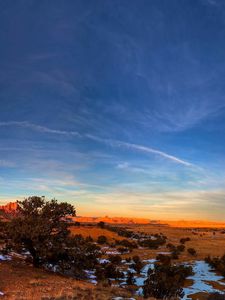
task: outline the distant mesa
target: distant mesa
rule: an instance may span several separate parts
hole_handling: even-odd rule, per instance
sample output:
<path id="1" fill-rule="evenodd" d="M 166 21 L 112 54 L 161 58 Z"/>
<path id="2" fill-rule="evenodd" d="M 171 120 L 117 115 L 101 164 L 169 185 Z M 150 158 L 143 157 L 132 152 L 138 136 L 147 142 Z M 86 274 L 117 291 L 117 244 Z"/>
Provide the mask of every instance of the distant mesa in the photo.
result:
<path id="1" fill-rule="evenodd" d="M 122 224 L 150 224 L 150 220 L 149 219 L 139 218 L 120 217 L 111 217 L 107 216 L 103 217 L 92 217 L 78 216 L 73 218 L 74 221 L 77 221 L 81 223 L 97 223 L 102 221 L 103 222 L 111 224 L 111 223 Z"/>
<path id="2" fill-rule="evenodd" d="M 167 226 L 181 228 L 225 228 L 225 222 L 218 221 L 196 220 L 160 220 L 143 218 L 121 217 L 114 217 L 106 216 L 102 217 L 86 216 L 77 216 L 75 217 L 71 217 L 67 218 L 72 222 L 87 223 L 97 223 L 102 222 L 110 224 L 139 224 L 155 226 Z M 5 205 L 0 205 L 0 219 L 2 218 L 11 219 L 16 215 L 16 211 L 18 206 L 17 202 L 10 202 Z"/>
<path id="3" fill-rule="evenodd" d="M 18 206 L 17 202 L 10 202 L 5 205 L 0 205 L 0 210 L 5 212 L 6 213 L 10 213 L 15 212 Z"/>

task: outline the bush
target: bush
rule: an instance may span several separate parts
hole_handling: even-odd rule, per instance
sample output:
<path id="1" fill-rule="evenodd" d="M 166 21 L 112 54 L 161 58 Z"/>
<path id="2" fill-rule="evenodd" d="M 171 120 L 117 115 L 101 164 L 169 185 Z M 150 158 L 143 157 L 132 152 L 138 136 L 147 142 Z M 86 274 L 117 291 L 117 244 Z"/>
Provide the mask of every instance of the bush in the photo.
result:
<path id="1" fill-rule="evenodd" d="M 142 241 L 139 241 L 139 245 L 143 247 L 146 247 L 150 249 L 158 249 L 158 247 L 164 245 L 166 242 L 166 238 L 162 236 L 157 236 L 156 239 L 146 239 Z"/>
<path id="2" fill-rule="evenodd" d="M 171 243 L 169 243 L 165 246 L 170 250 L 172 251 L 177 248 L 176 247 L 176 246 Z"/>
<path id="3" fill-rule="evenodd" d="M 129 285 L 134 285 L 135 281 L 134 278 L 134 274 L 132 272 L 128 271 L 127 273 L 126 284 Z"/>
<path id="4" fill-rule="evenodd" d="M 186 278 L 192 274 L 192 267 L 180 266 L 163 265 L 155 264 L 155 270 L 149 269 L 148 274 L 148 278 L 145 280 L 143 288 L 144 297 L 154 297 L 158 299 L 166 299 L 179 298 L 183 297 L 184 293 L 182 287 Z"/>
<path id="5" fill-rule="evenodd" d="M 178 259 L 179 259 L 179 255 L 180 253 L 181 252 L 177 251 L 176 247 L 172 252 L 171 254 L 171 258 L 175 260 Z"/>
<path id="6" fill-rule="evenodd" d="M 103 235 L 102 235 L 98 237 L 97 242 L 97 243 L 102 244 L 108 243 L 107 242 L 107 237 Z"/>
<path id="7" fill-rule="evenodd" d="M 122 259 L 120 255 L 111 255 L 110 254 L 109 259 L 111 263 L 117 265 L 121 264 Z"/>
<path id="8" fill-rule="evenodd" d="M 120 252 L 122 254 L 126 253 L 131 252 L 131 249 L 130 249 L 123 247 L 119 247 L 117 248 L 118 252 Z"/>
<path id="9" fill-rule="evenodd" d="M 225 255 L 224 255 L 220 258 L 218 257 L 212 258 L 209 256 L 205 258 L 205 261 L 213 268 L 220 273 L 225 277 Z"/>
<path id="10" fill-rule="evenodd" d="M 195 249 L 193 248 L 188 248 L 187 250 L 190 255 L 195 256 L 197 253 Z"/>
<path id="11" fill-rule="evenodd" d="M 132 257 L 128 257 L 124 259 L 127 261 L 125 262 L 130 263 L 132 259 L 130 258 Z"/>
<path id="12" fill-rule="evenodd" d="M 138 247 L 137 243 L 134 241 L 130 241 L 126 239 L 122 239 L 124 240 L 116 240 L 116 244 L 130 249 L 133 249 Z"/>
<path id="13" fill-rule="evenodd" d="M 184 244 L 188 241 L 190 241 L 190 238 L 188 237 L 186 238 L 181 238 L 180 241 L 181 244 Z"/>
<path id="14" fill-rule="evenodd" d="M 225 300 L 225 294 L 221 294 L 217 292 L 216 293 L 212 293 L 208 296 L 207 300 Z"/>
<path id="15" fill-rule="evenodd" d="M 167 265 L 169 265 L 171 262 L 171 257 L 167 255 L 159 254 L 156 256 L 156 260 L 157 260 L 161 263 Z"/>
<path id="16" fill-rule="evenodd" d="M 89 237 L 86 237 L 86 242 L 94 242 L 93 238 L 91 236 L 87 236 Z"/>
<path id="17" fill-rule="evenodd" d="M 97 223 L 97 226 L 103 229 L 104 227 L 105 229 L 105 222 L 101 221 Z"/>
<path id="18" fill-rule="evenodd" d="M 113 278 L 114 279 L 123 278 L 124 276 L 123 272 L 120 271 L 115 265 L 111 263 L 107 263 L 97 267 L 96 268 L 95 274 L 98 280 L 101 280 Z"/>
<path id="19" fill-rule="evenodd" d="M 177 250 L 180 252 L 183 252 L 185 250 L 185 246 L 182 244 L 177 246 Z"/>
<path id="20" fill-rule="evenodd" d="M 134 264 L 132 264 L 132 268 L 138 273 L 140 273 L 141 269 L 143 268 L 143 264 L 139 256 L 138 257 L 137 255 L 133 257 Z"/>

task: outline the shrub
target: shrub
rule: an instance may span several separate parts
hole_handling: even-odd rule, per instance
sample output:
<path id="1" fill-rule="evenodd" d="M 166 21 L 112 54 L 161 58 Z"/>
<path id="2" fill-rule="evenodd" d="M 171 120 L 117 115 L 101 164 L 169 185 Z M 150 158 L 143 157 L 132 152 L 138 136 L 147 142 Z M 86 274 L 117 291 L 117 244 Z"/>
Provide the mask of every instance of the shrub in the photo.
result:
<path id="1" fill-rule="evenodd" d="M 171 262 L 171 257 L 167 255 L 159 254 L 156 256 L 156 260 L 157 260 L 161 263 L 167 265 L 169 265 Z"/>
<path id="2" fill-rule="evenodd" d="M 179 257 L 179 253 L 180 255 L 179 250 L 178 252 L 176 248 L 172 251 L 171 256 L 171 258 L 174 259 L 178 259 Z"/>
<path id="3" fill-rule="evenodd" d="M 177 250 L 180 252 L 183 252 L 185 250 L 185 246 L 182 244 L 177 246 Z"/>
<path id="4" fill-rule="evenodd" d="M 221 294 L 217 292 L 215 293 L 208 294 L 210 295 L 208 297 L 207 300 L 225 300 L 225 294 Z"/>
<path id="5" fill-rule="evenodd" d="M 146 239 L 142 241 L 139 242 L 139 245 L 143 247 L 146 247 L 150 249 L 158 249 L 158 247 L 164 245 L 166 242 L 166 238 L 162 236 L 157 236 L 156 239 Z"/>
<path id="6" fill-rule="evenodd" d="M 100 235 L 97 240 L 97 241 L 99 244 L 103 244 L 107 243 L 107 237 L 103 235 Z"/>
<path id="7" fill-rule="evenodd" d="M 130 263 L 131 261 L 131 257 L 128 257 L 124 259 L 127 261 L 125 262 Z"/>
<path id="8" fill-rule="evenodd" d="M 118 247 L 117 250 L 122 254 L 129 252 L 131 249 L 129 250 L 128 248 L 122 247 Z"/>
<path id="9" fill-rule="evenodd" d="M 110 254 L 109 259 L 111 263 L 117 265 L 121 264 L 122 259 L 120 255 L 111 255 Z"/>
<path id="10" fill-rule="evenodd" d="M 135 281 L 134 278 L 134 274 L 132 272 L 128 271 L 127 273 L 126 284 L 129 285 L 134 285 Z"/>
<path id="11" fill-rule="evenodd" d="M 197 253 L 195 249 L 193 248 L 188 248 L 187 250 L 190 255 L 195 256 Z"/>
<path id="12" fill-rule="evenodd" d="M 89 237 L 86 237 L 86 242 L 93 242 L 93 238 L 91 236 L 87 236 Z"/>
<path id="13" fill-rule="evenodd" d="M 104 227 L 105 229 L 105 222 L 101 221 L 97 223 L 97 226 L 103 229 Z"/>
<path id="14" fill-rule="evenodd" d="M 141 269 L 143 268 L 143 264 L 139 256 L 138 257 L 137 255 L 133 257 L 134 264 L 132 264 L 132 268 L 138 273 L 140 273 Z"/>
<path id="15" fill-rule="evenodd" d="M 155 264 L 155 270 L 149 269 L 148 274 L 148 278 L 145 280 L 143 288 L 144 297 L 154 297 L 158 299 L 166 299 L 179 298 L 183 297 L 184 293 L 182 287 L 187 276 L 192 275 L 192 267 L 180 266 L 163 265 Z"/>
<path id="16" fill-rule="evenodd" d="M 219 257 L 212 258 L 209 256 L 205 258 L 205 261 L 213 268 L 220 273 L 225 277 L 225 255 L 223 255 L 223 256 L 219 258 Z"/>
<path id="17" fill-rule="evenodd" d="M 105 277 L 108 278 L 115 278 L 113 279 L 123 278 L 124 276 L 124 274 L 120 271 L 119 270 L 114 264 L 109 264 L 105 266 Z"/>
<path id="18" fill-rule="evenodd" d="M 181 244 L 184 244 L 188 241 L 190 241 L 190 238 L 188 237 L 186 238 L 181 238 L 180 241 Z"/>
<path id="19" fill-rule="evenodd" d="M 130 249 L 133 249 L 138 247 L 137 243 L 134 241 L 129 241 L 128 239 L 125 239 L 121 240 L 116 240 L 116 244 Z"/>
<path id="20" fill-rule="evenodd" d="M 171 243 L 169 243 L 165 246 L 170 250 L 172 251 L 177 247 Z"/>
<path id="21" fill-rule="evenodd" d="M 135 257 L 134 255 L 132 259 L 134 263 L 139 263 L 141 260 L 139 256 L 137 255 L 135 255 Z"/>

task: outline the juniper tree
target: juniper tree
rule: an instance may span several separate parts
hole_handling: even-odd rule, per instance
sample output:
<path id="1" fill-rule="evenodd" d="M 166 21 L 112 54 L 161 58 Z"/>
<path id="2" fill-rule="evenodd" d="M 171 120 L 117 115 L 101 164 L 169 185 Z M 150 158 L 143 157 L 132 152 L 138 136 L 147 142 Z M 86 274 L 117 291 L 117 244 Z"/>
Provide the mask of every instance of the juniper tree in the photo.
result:
<path id="1" fill-rule="evenodd" d="M 47 202 L 44 197 L 33 196 L 28 198 L 23 201 L 18 201 L 18 207 L 15 217 L 9 222 L 7 230 L 8 238 L 7 247 L 15 251 L 28 251 L 32 258 L 33 265 L 38 268 L 40 265 L 49 266 L 56 266 L 58 271 L 63 272 L 73 271 L 75 273 L 81 271 L 86 267 L 91 267 L 96 260 L 98 249 L 93 243 L 87 241 L 82 237 L 71 236 L 69 228 L 70 225 L 67 221 L 67 217 L 75 216 L 76 212 L 74 207 L 70 204 L 66 203 L 58 203 L 56 199 Z"/>

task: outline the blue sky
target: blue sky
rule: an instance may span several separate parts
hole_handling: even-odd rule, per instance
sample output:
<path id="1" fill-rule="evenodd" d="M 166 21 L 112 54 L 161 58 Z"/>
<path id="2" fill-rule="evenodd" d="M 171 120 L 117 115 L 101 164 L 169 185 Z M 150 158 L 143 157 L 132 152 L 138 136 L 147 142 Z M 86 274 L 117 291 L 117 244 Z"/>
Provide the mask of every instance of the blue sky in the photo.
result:
<path id="1" fill-rule="evenodd" d="M 0 1 L 0 203 L 18 199 L 31 195 L 44 195 L 50 198 L 55 197 L 61 201 L 66 200 L 76 205 L 78 215 L 100 215 L 145 217 L 155 219 L 225 219 L 225 92 L 225 3 L 221 0 L 203 0 L 103 1 L 13 0 L 15 1 Z"/>

